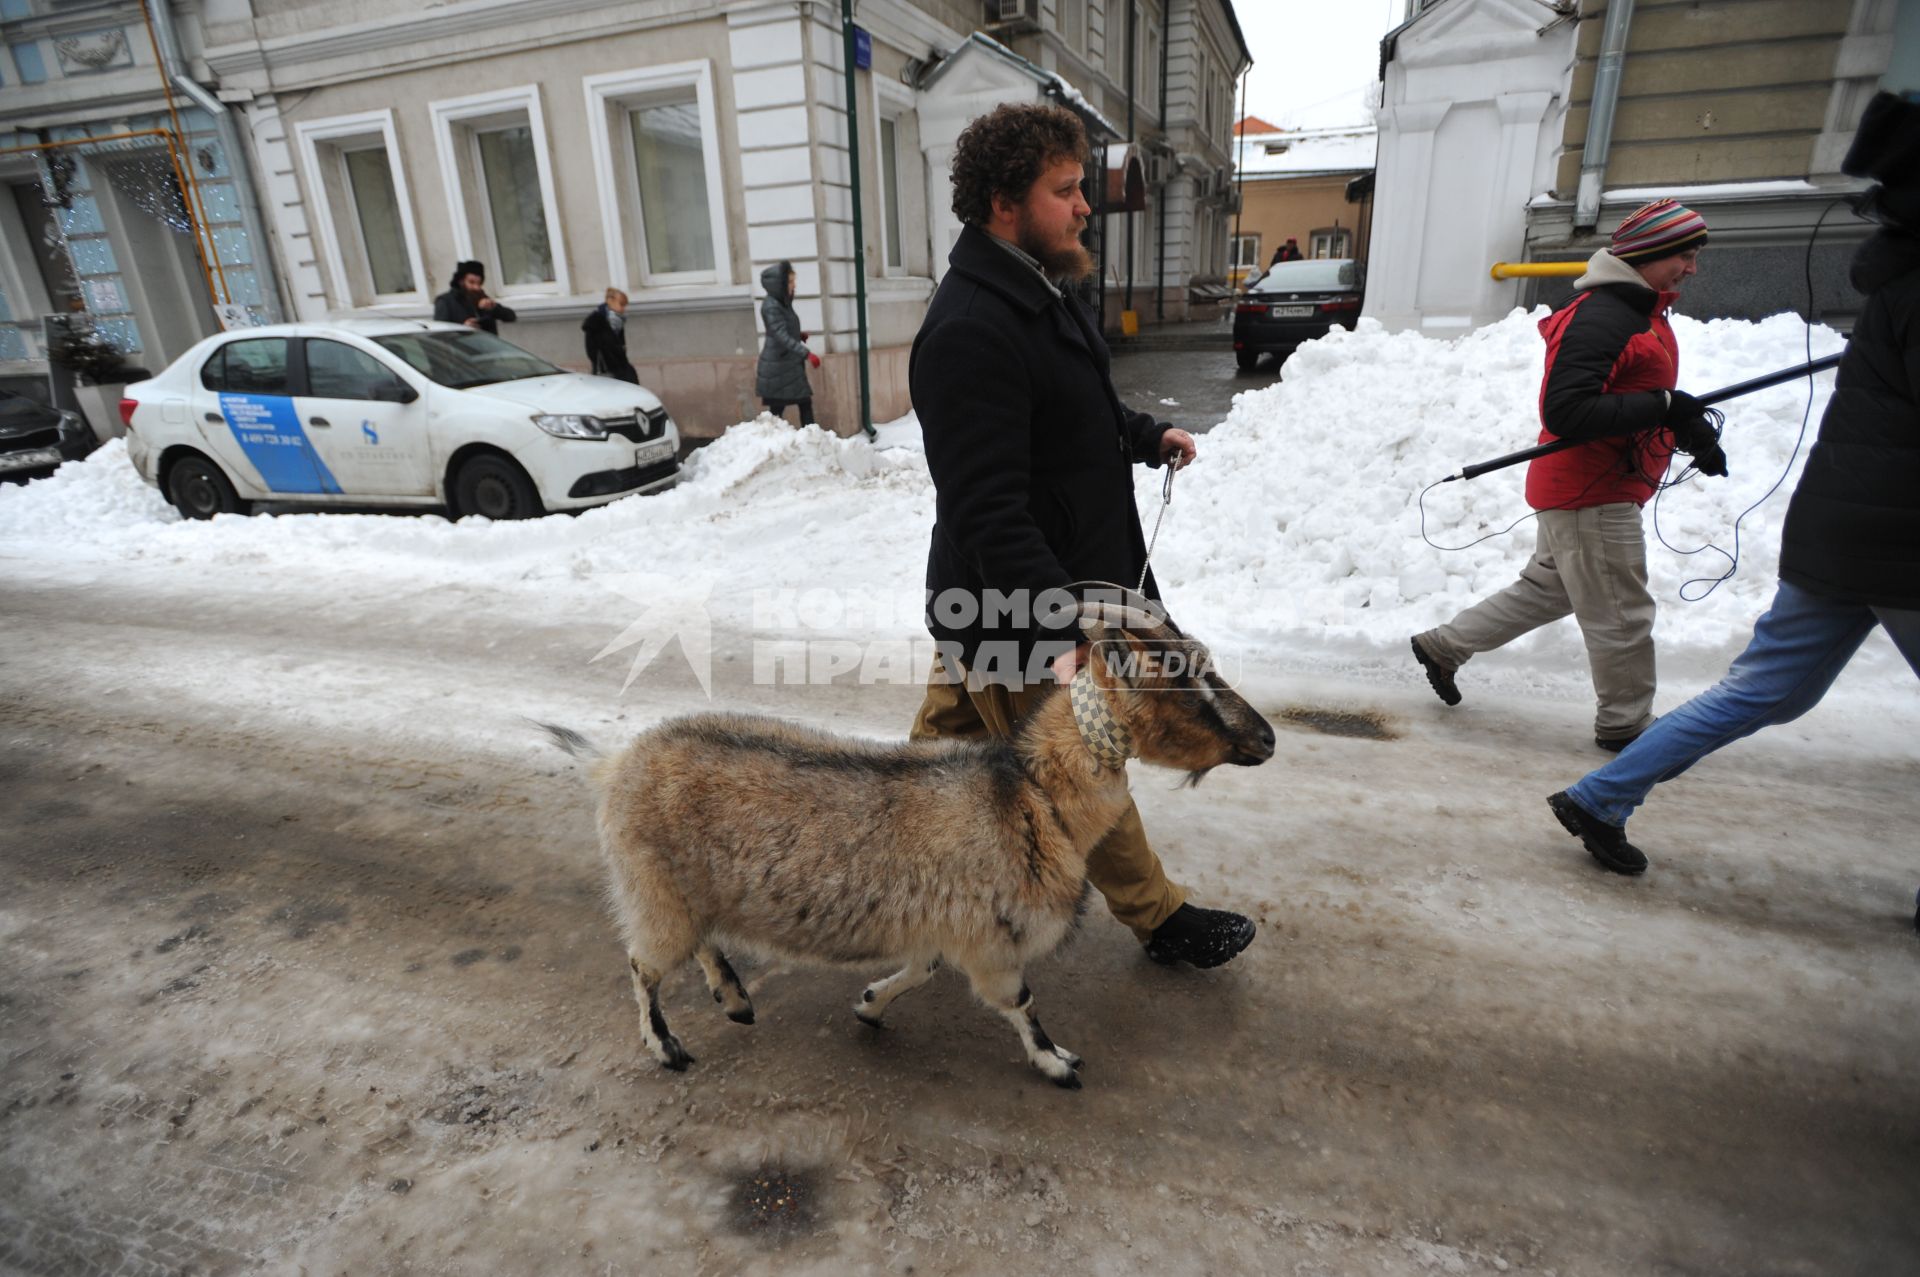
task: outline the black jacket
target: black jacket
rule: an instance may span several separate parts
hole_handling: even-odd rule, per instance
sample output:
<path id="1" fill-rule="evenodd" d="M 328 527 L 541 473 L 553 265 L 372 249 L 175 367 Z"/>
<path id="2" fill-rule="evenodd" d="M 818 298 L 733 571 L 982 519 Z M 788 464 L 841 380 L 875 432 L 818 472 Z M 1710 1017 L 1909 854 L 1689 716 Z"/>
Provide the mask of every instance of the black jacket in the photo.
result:
<path id="1" fill-rule="evenodd" d="M 1860 247 L 1852 264 L 1852 284 L 1868 296 L 1837 373 L 1836 385 L 1785 520 L 1779 570 L 1783 580 L 1814 593 L 1851 602 L 1903 609 L 1920 609 L 1920 236 L 1884 229 Z"/>
<path id="2" fill-rule="evenodd" d="M 518 318 L 512 309 L 498 302 L 488 311 L 482 311 L 468 299 L 465 293 L 458 289 L 452 289 L 436 297 L 433 317 L 436 321 L 463 324 L 470 318 L 478 321 L 478 328 L 497 335 L 497 322 L 513 322 Z"/>
<path id="3" fill-rule="evenodd" d="M 628 356 L 624 324 L 616 329 L 611 321 L 609 307 L 603 304 L 594 309 L 581 323 L 586 353 L 592 373 L 638 385 L 638 376 Z"/>
<path id="4" fill-rule="evenodd" d="M 936 490 L 936 517 L 928 560 L 929 628 L 944 650 L 957 650 L 970 671 L 984 678 L 1024 670 L 1036 639 L 1075 636 L 1069 631 L 1043 628 L 1032 610 L 1009 617 L 942 609 L 949 590 L 979 599 L 983 590 L 1038 593 L 1084 579 L 1135 585 L 1145 559 L 1145 544 L 1133 497 L 1131 466 L 1136 461 L 1158 466 L 1161 437 L 1170 426 L 1123 407 L 1109 377 L 1109 352 L 1095 322 L 1071 293 L 1056 299 L 1040 276 L 973 226 L 962 231 L 911 351 L 908 380 Z M 1158 597 L 1150 578 L 1145 591 Z"/>

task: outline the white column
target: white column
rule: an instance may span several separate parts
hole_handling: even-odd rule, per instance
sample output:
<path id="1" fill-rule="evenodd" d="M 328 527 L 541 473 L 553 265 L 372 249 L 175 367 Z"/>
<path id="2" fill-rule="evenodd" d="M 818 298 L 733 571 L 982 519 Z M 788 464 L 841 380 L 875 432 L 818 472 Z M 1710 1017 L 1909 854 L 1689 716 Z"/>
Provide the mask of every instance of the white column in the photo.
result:
<path id="1" fill-rule="evenodd" d="M 242 109 L 254 149 L 263 214 L 274 242 L 294 311 L 292 318 L 304 321 L 321 319 L 331 307 L 318 261 L 319 252 L 309 215 L 294 173 L 295 159 L 274 95 L 257 96 Z M 270 251 L 263 244 L 259 251 Z"/>
<path id="2" fill-rule="evenodd" d="M 1498 95 L 1494 100 L 1501 124 L 1494 178 L 1488 189 L 1481 256 L 1489 266 L 1497 260 L 1518 261 L 1525 253 L 1526 205 L 1531 196 L 1541 121 L 1555 98 L 1550 92 L 1538 91 Z M 1496 322 L 1518 304 L 1521 281 L 1495 281 L 1488 274 L 1480 280 L 1481 293 L 1471 311 L 1475 326 Z"/>
<path id="3" fill-rule="evenodd" d="M 1440 101 L 1396 105 L 1383 111 L 1382 147 L 1377 170 L 1377 201 L 1374 214 L 1364 313 L 1393 330 L 1418 325 L 1417 295 L 1421 249 L 1428 207 L 1435 131 L 1452 103 Z"/>
<path id="4" fill-rule="evenodd" d="M 815 190 L 831 159 L 816 150 L 816 129 L 811 105 L 807 43 L 801 5 L 788 1 L 728 12 L 735 117 L 746 212 L 751 284 L 757 295 L 763 268 L 778 261 L 789 260 L 796 273 L 795 309 L 810 334 L 822 331 L 822 270 Z"/>

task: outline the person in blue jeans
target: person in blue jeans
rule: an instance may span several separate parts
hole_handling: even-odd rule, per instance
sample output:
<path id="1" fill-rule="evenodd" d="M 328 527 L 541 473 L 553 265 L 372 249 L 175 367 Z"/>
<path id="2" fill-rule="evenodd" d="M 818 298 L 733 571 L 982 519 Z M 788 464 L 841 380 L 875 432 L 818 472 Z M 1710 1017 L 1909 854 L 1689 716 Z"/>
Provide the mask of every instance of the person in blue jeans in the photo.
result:
<path id="1" fill-rule="evenodd" d="M 1626 820 L 1658 784 L 1679 776 L 1705 756 L 1766 726 L 1795 720 L 1816 705 L 1876 625 L 1882 626 L 1916 674 L 1920 676 L 1920 102 L 1882 93 L 1870 103 L 1844 171 L 1882 179 L 1862 210 L 1883 225 L 1856 253 L 1851 268 L 1853 285 L 1867 297 L 1783 528 L 1779 589 L 1745 649 L 1719 683 L 1653 723 L 1614 760 L 1546 800 L 1557 819 L 1604 867 L 1622 874 L 1643 873 L 1649 861 L 1626 837 Z"/>

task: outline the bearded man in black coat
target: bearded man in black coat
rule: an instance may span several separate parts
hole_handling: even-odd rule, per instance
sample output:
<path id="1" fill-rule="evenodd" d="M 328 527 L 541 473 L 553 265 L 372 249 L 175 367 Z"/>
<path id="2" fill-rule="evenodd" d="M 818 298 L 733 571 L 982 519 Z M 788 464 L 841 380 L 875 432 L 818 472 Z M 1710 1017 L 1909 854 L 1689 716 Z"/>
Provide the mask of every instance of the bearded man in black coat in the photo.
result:
<path id="1" fill-rule="evenodd" d="M 1068 680 L 1086 653 L 1043 620 L 1042 596 L 1083 580 L 1134 585 L 1146 562 L 1146 547 L 1133 499 L 1132 464 L 1184 465 L 1197 455 L 1192 435 L 1123 406 L 1109 378 L 1109 352 L 1096 322 L 1071 290 L 1094 266 L 1080 239 L 1091 211 L 1082 194 L 1089 145 L 1079 118 L 1060 106 L 1025 103 L 1004 105 L 971 123 L 958 139 L 952 165 L 954 211 L 964 225 L 910 355 L 910 388 L 936 490 L 936 519 L 928 561 L 929 625 L 942 653 L 912 732 L 914 738 L 1008 736 L 1054 683 Z M 1217 967 L 1244 949 L 1255 933 L 1249 918 L 1187 904 L 1150 846 L 1132 805 L 1088 858 L 1088 878 L 1156 961 Z"/>

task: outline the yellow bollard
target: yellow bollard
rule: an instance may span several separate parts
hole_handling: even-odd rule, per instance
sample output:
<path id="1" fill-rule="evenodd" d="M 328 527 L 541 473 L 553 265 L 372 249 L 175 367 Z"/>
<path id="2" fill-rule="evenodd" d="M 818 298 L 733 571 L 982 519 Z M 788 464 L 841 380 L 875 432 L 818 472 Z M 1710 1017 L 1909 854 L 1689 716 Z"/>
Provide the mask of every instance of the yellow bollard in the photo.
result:
<path id="1" fill-rule="evenodd" d="M 1563 277 L 1576 277 L 1585 273 L 1589 264 L 1584 261 L 1563 262 L 1495 262 L 1490 269 L 1490 277 L 1495 280 L 1518 278 Z"/>

